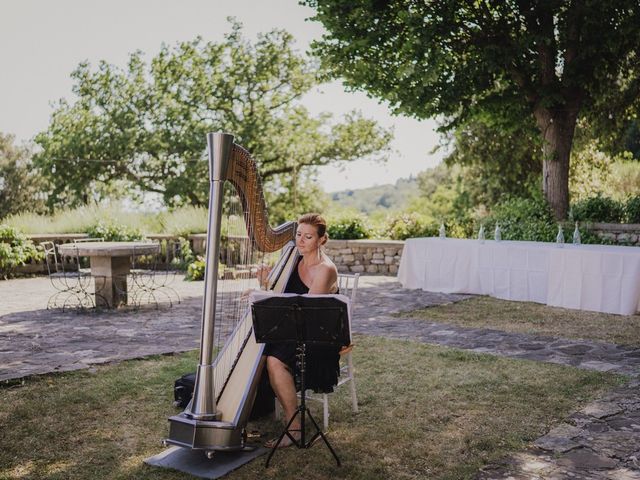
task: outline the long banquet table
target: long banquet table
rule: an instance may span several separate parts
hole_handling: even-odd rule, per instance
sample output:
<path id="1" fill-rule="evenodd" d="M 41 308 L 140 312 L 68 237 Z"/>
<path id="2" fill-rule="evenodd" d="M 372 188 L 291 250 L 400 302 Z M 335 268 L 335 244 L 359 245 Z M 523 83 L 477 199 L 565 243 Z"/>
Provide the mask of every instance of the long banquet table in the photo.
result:
<path id="1" fill-rule="evenodd" d="M 448 293 L 464 293 L 481 294 L 509 300 L 530 301 L 561 307 L 629 315 L 637 313 L 640 305 L 640 248 L 634 247 L 595 245 L 579 245 L 516 241 L 486 241 L 482 243 L 478 240 L 429 238 L 413 238 L 405 242 L 398 273 L 399 282 L 406 288 Z"/>

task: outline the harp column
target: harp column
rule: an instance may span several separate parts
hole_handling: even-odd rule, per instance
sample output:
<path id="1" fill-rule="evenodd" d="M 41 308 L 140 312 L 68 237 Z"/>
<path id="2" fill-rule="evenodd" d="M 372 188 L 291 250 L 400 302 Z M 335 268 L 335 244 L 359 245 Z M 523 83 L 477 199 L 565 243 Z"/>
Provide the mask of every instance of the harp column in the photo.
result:
<path id="1" fill-rule="evenodd" d="M 210 187 L 205 276 L 200 352 L 200 359 L 197 372 L 192 403 L 186 414 L 198 420 L 215 420 L 217 416 L 216 400 L 214 394 L 214 370 L 213 366 L 214 356 L 213 348 L 214 342 L 214 330 L 216 307 L 218 270 L 223 196 L 223 187 L 228 172 L 234 136 L 226 133 L 209 133 L 207 137 L 209 160 L 209 173 Z"/>

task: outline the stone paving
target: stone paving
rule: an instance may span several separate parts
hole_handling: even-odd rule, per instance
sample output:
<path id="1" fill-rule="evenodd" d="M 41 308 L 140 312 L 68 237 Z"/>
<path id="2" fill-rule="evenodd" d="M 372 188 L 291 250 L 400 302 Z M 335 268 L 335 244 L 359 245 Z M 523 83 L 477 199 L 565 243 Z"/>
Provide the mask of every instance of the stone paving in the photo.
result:
<path id="1" fill-rule="evenodd" d="M 512 456 L 497 464 L 488 466 L 478 473 L 477 479 L 559 479 L 564 478 L 613 480 L 618 479 L 640 479 L 640 349 L 595 342 L 570 340 L 510 333 L 495 330 L 459 327 L 392 315 L 429 306 L 464 300 L 469 295 L 451 295 L 403 289 L 392 277 L 363 276 L 361 280 L 352 328 L 355 333 L 375 335 L 448 346 L 508 357 L 564 364 L 586 369 L 619 373 L 631 376 L 632 381 L 568 417 L 564 422 L 539 439 L 527 450 Z M 173 307 L 148 308 L 110 312 L 80 313 L 45 310 L 51 287 L 46 277 L 0 282 L 0 380 L 18 379 L 28 375 L 86 368 L 90 365 L 157 354 L 191 350 L 199 346 L 203 282 L 185 282 L 178 278 L 173 284 L 184 300 Z"/>

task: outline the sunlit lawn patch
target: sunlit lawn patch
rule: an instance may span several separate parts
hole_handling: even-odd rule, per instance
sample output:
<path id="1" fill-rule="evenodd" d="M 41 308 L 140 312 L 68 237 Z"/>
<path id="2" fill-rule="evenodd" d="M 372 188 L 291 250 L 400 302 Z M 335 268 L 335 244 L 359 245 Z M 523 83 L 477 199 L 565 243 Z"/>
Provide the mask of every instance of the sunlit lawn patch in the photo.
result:
<path id="1" fill-rule="evenodd" d="M 262 458 L 229 475 L 229 479 L 281 478 L 332 479 L 379 479 L 470 478 L 479 467 L 523 446 L 599 393 L 623 381 L 622 377 L 554 365 L 507 359 L 409 342 L 362 336 L 356 338 L 355 358 L 361 413 L 351 414 L 348 389 L 341 390 L 331 397 L 330 439 L 343 461 L 343 468 L 336 467 L 322 443 L 305 452 L 288 448 L 276 453 L 271 469 L 265 470 Z M 173 379 L 193 369 L 197 358 L 193 352 L 182 355 L 157 357 L 98 367 L 93 372 L 83 371 L 28 379 L 23 386 L 5 386 L 0 392 L 0 478 L 96 479 L 104 478 L 167 479 L 190 478 L 182 473 L 146 466 L 143 459 L 161 451 L 160 440 L 168 434 L 167 417 L 176 412 L 171 405 Z M 264 432 L 263 441 L 279 432 L 279 425 L 269 419 L 249 426 Z"/>
<path id="2" fill-rule="evenodd" d="M 460 302 L 428 308 L 401 314 L 415 318 L 420 318 L 431 321 L 480 328 L 489 328 L 506 331 L 576 339 L 586 339 L 635 346 L 640 345 L 640 315 L 627 316 L 560 308 L 529 302 L 506 301 L 486 296 L 477 296 Z"/>

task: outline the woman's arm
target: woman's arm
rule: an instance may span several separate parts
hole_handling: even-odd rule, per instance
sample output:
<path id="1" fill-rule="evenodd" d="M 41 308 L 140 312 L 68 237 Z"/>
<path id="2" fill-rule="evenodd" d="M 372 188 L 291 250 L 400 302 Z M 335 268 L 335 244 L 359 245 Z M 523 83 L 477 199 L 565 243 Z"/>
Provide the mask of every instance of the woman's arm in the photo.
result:
<path id="1" fill-rule="evenodd" d="M 334 293 L 333 290 L 337 280 L 337 270 L 333 267 L 329 265 L 319 265 L 314 276 L 312 283 L 309 290 L 309 294 L 327 294 Z"/>

